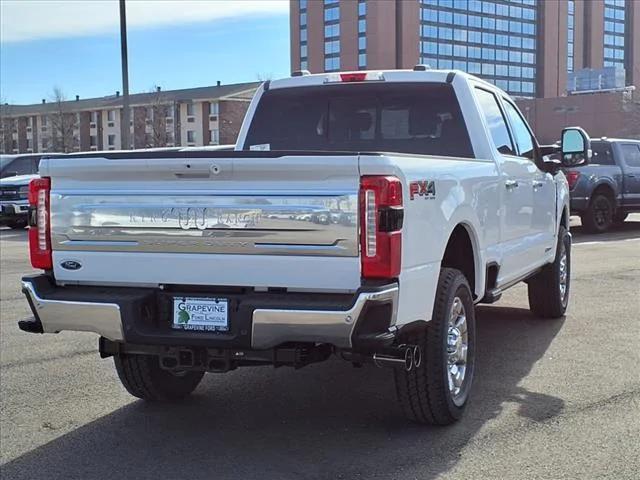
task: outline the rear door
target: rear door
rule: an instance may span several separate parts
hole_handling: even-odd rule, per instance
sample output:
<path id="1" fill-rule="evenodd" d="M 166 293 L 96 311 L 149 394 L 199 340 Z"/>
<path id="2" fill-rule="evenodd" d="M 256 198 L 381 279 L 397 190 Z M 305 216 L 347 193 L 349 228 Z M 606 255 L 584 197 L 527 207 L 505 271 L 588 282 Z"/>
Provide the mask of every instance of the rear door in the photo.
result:
<path id="1" fill-rule="evenodd" d="M 503 284 L 517 278 L 529 269 L 535 257 L 529 238 L 532 232 L 533 210 L 533 186 L 532 181 L 536 168 L 531 161 L 518 155 L 517 148 L 508 129 L 506 118 L 495 94 L 488 90 L 476 86 L 476 95 L 497 152 L 498 163 L 501 173 L 501 195 L 500 204 L 502 261 L 499 274 L 498 283 Z"/>
<path id="2" fill-rule="evenodd" d="M 528 126 L 517 107 L 508 99 L 503 97 L 503 103 L 507 117 L 509 121 L 518 152 L 518 156 L 530 163 L 526 171 L 530 176 L 530 183 L 533 195 L 531 232 L 529 238 L 534 256 L 534 262 L 544 262 L 555 244 L 556 220 L 556 189 L 555 180 L 552 175 L 539 169 L 536 164 L 538 152 L 536 141 Z"/>
<path id="3" fill-rule="evenodd" d="M 266 156 L 260 152 L 234 152 L 236 157 L 144 158 L 117 154 L 110 158 L 58 158 L 44 161 L 44 172 L 52 178 L 51 219 L 55 278 L 60 283 L 139 285 L 170 284 L 353 291 L 360 286 L 360 265 L 358 247 L 358 200 L 359 178 L 357 156 L 316 155 Z M 70 260 L 82 266 L 72 270 L 65 268 Z"/>
<path id="4" fill-rule="evenodd" d="M 623 205 L 630 207 L 640 207 L 640 144 L 634 143 L 623 143 L 619 144 L 621 155 L 621 159 L 623 171 Z"/>

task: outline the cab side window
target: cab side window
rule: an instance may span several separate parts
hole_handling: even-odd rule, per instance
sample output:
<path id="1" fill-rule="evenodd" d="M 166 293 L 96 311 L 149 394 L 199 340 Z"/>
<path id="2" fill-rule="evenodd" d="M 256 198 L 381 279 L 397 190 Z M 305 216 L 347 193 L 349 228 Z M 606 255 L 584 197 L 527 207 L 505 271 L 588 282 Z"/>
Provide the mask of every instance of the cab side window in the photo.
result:
<path id="1" fill-rule="evenodd" d="M 528 127 L 517 108 L 509 101 L 505 99 L 503 103 L 504 103 L 506 113 L 512 127 L 518 150 L 519 156 L 525 157 L 534 161 L 536 153 L 535 143 Z"/>
<path id="2" fill-rule="evenodd" d="M 623 157 L 625 162 L 627 166 L 632 167 L 640 167 L 640 146 L 631 144 L 626 144 L 621 146 L 622 147 Z"/>
<path id="3" fill-rule="evenodd" d="M 498 152 L 504 155 L 516 155 L 516 150 L 511 140 L 505 119 L 499 106 L 497 97 L 492 93 L 486 90 L 480 88 L 476 88 L 476 96 L 480 104 L 480 108 L 488 125 L 493 142 Z"/>

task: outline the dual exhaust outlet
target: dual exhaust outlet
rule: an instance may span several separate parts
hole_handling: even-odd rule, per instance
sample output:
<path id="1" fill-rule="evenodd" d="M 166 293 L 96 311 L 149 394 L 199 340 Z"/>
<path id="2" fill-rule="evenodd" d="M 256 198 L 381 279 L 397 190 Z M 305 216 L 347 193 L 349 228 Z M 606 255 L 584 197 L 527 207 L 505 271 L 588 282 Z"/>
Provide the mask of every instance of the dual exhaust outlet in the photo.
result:
<path id="1" fill-rule="evenodd" d="M 372 360 L 377 367 L 381 368 L 385 367 L 389 368 L 402 368 L 408 372 L 414 368 L 418 368 L 422 362 L 422 354 L 420 346 L 410 345 L 402 345 L 391 350 L 381 353 L 373 353 Z"/>

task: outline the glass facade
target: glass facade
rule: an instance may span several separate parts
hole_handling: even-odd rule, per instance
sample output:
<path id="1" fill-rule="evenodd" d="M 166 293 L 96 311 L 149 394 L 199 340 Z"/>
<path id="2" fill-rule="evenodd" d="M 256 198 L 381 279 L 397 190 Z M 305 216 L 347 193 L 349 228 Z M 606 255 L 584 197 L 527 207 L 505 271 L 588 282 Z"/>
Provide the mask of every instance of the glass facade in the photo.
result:
<path id="1" fill-rule="evenodd" d="M 300 32 L 300 70 L 308 70 L 308 48 L 307 25 L 307 0 L 299 0 Z"/>
<path id="2" fill-rule="evenodd" d="M 358 69 L 365 69 L 367 65 L 366 44 L 366 8 L 367 10 L 366 0 L 359 0 L 358 5 Z"/>
<path id="3" fill-rule="evenodd" d="M 478 76 L 494 84 L 513 95 L 529 97 L 535 96 L 536 70 L 536 26 L 538 0 L 420 0 L 420 62 L 441 69 L 459 69 Z"/>
<path id="4" fill-rule="evenodd" d="M 324 70 L 327 72 L 340 70 L 340 27 L 339 23 L 340 19 L 340 9 L 338 0 L 324 0 Z"/>
<path id="5" fill-rule="evenodd" d="M 604 67 L 616 67 L 625 68 L 625 21 L 626 17 L 625 4 L 625 0 L 604 0 Z"/>
<path id="6" fill-rule="evenodd" d="M 575 0 L 568 0 L 567 31 L 567 72 L 573 72 L 574 68 L 574 56 L 575 34 L 574 25 L 575 27 Z"/>

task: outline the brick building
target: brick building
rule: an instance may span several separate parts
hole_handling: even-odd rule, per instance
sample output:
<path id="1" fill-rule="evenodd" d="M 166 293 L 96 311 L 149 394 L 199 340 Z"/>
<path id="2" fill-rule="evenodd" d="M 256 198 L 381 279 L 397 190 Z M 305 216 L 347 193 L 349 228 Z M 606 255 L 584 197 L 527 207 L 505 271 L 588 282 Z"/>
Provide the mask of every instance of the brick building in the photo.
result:
<path id="1" fill-rule="evenodd" d="M 155 92 L 130 95 L 130 127 L 131 148 L 141 148 L 175 146 L 197 146 L 235 143 L 241 124 L 250 101 L 259 84 L 255 82 L 177 90 L 163 91 L 159 88 Z M 9 154 L 20 153 L 84 151 L 99 150 L 116 150 L 122 148 L 122 98 L 117 91 L 113 96 L 57 102 L 46 102 L 30 105 L 0 105 L 0 152 Z"/>
<path id="2" fill-rule="evenodd" d="M 435 68 L 462 70 L 484 78 L 516 96 L 546 98 L 566 95 L 568 72 L 585 68 L 617 67 L 626 69 L 626 85 L 640 85 L 640 0 L 290 0 L 291 70 L 307 69 L 314 73 L 339 70 L 410 68 L 419 62 Z"/>

